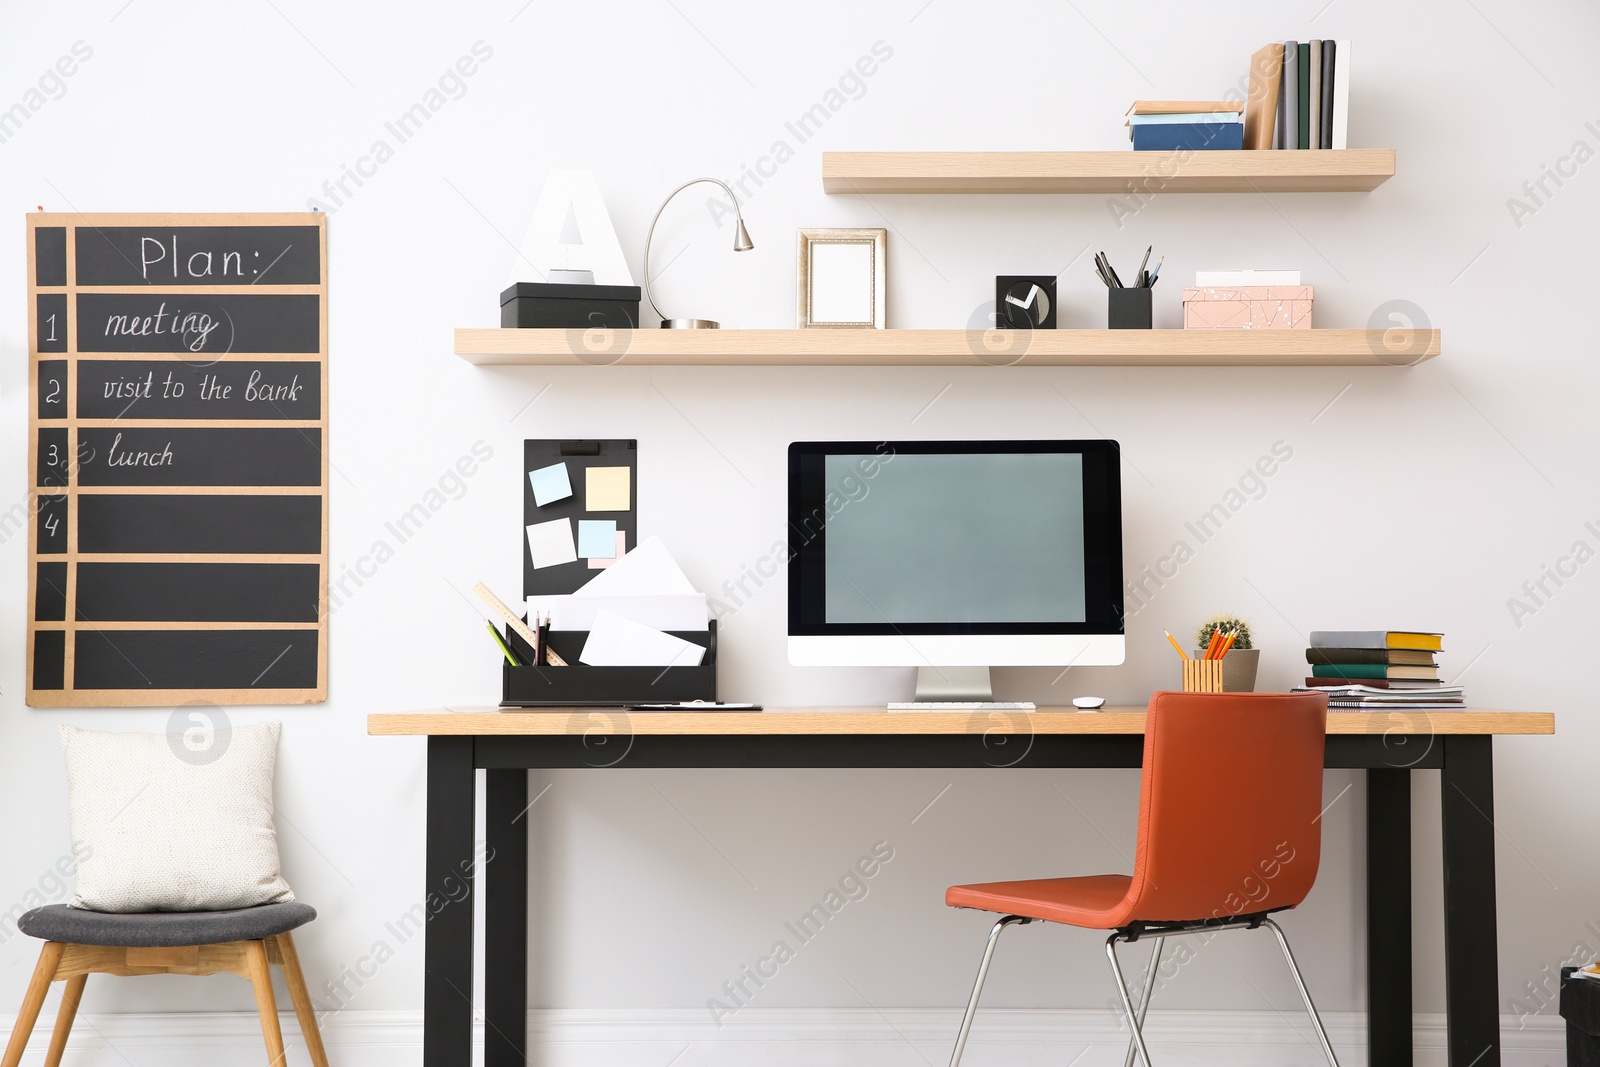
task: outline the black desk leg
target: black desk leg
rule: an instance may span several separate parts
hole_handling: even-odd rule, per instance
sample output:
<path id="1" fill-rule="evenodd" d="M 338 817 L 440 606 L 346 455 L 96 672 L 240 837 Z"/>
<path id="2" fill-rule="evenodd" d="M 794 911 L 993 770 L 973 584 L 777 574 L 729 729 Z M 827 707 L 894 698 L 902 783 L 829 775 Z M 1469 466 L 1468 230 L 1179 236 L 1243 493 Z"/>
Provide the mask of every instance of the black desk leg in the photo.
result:
<path id="1" fill-rule="evenodd" d="M 1367 954 L 1369 1067 L 1413 1067 L 1412 915 L 1410 770 L 1402 768 L 1367 769 Z"/>
<path id="2" fill-rule="evenodd" d="M 468 1067 L 472 1061 L 473 1004 L 473 900 L 475 778 L 472 737 L 433 736 L 428 739 L 426 868 L 425 872 L 426 906 L 423 1067 Z"/>
<path id="3" fill-rule="evenodd" d="M 1491 736 L 1451 736 L 1444 739 L 1444 765 L 1441 773 L 1446 969 L 1448 1067 L 1500 1067 L 1499 1025 L 1492 745 Z"/>
<path id="4" fill-rule="evenodd" d="M 526 1062 L 528 891 L 528 770 L 520 769 L 488 769 L 486 792 L 487 884 L 484 890 L 486 917 L 485 975 L 485 1067 L 522 1067 Z"/>

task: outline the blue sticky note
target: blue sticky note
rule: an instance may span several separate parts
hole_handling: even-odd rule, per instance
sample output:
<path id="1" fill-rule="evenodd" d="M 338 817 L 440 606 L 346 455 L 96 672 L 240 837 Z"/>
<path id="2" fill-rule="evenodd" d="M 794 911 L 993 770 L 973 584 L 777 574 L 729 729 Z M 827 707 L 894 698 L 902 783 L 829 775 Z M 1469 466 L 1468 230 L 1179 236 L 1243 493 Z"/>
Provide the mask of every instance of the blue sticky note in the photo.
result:
<path id="1" fill-rule="evenodd" d="M 586 558 L 616 558 L 617 529 L 615 520 L 578 520 L 578 556 Z"/>
<path id="2" fill-rule="evenodd" d="M 532 471 L 528 474 L 537 507 L 571 497 L 573 493 L 566 465 L 562 462 Z"/>

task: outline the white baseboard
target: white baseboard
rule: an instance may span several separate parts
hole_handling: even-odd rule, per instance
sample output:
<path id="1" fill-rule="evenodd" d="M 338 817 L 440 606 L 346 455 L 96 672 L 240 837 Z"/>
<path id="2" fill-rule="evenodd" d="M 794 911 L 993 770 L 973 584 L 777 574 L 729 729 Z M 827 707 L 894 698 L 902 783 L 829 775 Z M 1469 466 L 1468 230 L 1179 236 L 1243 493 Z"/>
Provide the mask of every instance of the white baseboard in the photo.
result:
<path id="1" fill-rule="evenodd" d="M 529 1011 L 530 1059 L 543 1067 L 717 1067 L 922 1067 L 946 1063 L 960 1012 L 946 1009 L 748 1009 L 715 1026 L 705 1010 L 558 1009 Z M 258 1020 L 248 1013 L 81 1015 L 62 1067 L 210 1067 L 220 1061 L 250 1063 L 262 1050 Z M 1146 1028 L 1153 1059 L 1187 1067 L 1279 1067 L 1323 1064 L 1306 1017 L 1298 1012 L 1153 1011 Z M 1121 1064 L 1127 1033 L 1108 1010 L 980 1010 L 963 1067 L 1100 1067 Z M 374 1067 L 421 1063 L 421 1012 L 343 1011 L 326 1016 L 322 1029 L 335 1067 Z M 1556 1016 L 1503 1017 L 1504 1067 L 1560 1067 L 1564 1062 L 1564 1022 Z M 1324 1013 L 1324 1021 L 1343 1065 L 1365 1064 L 1365 1017 L 1359 1012 Z M 1445 1067 L 1443 1015 L 1415 1016 L 1416 1067 Z M 42 1064 L 53 1014 L 53 997 L 29 1044 L 23 1067 Z M 282 1022 L 292 1065 L 308 1063 L 293 1015 L 285 1013 Z M 0 1021 L 9 1033 L 10 1017 Z"/>

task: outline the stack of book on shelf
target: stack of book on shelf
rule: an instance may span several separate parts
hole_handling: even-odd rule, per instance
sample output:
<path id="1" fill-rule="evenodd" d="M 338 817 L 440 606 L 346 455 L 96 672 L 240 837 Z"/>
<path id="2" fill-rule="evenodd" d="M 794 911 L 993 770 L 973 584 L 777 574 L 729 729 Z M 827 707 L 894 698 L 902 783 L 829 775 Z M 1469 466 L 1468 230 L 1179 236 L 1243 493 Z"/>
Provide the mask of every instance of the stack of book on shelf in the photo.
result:
<path id="1" fill-rule="evenodd" d="M 1442 684 L 1436 657 L 1442 646 L 1442 636 L 1434 632 L 1382 631 L 1312 631 L 1306 655 L 1312 674 L 1297 691 L 1316 691 L 1328 694 L 1330 710 L 1419 709 L 1458 709 L 1464 706 L 1463 687 Z"/>
<path id="2" fill-rule="evenodd" d="M 1126 121 L 1134 150 L 1189 150 L 1239 150 L 1244 144 L 1244 104 L 1240 102 L 1218 101 L 1135 101 L 1127 112 Z"/>
<path id="3" fill-rule="evenodd" d="M 1314 40 L 1307 42 L 1290 41 L 1265 45 L 1251 56 L 1247 105 L 1244 112 L 1243 147 L 1250 149 L 1343 149 L 1347 147 L 1350 64 L 1350 41 Z"/>

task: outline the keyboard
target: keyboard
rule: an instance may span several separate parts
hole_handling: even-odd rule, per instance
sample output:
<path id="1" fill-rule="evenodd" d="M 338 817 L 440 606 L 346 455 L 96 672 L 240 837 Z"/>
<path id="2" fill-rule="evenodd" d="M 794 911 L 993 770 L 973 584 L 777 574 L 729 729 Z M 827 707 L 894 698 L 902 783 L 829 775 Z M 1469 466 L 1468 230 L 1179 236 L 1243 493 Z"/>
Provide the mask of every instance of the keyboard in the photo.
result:
<path id="1" fill-rule="evenodd" d="M 1036 704 L 1032 702 L 979 702 L 936 701 L 932 702 L 893 702 L 886 705 L 889 712 L 909 711 L 955 711 L 978 710 L 1036 710 Z"/>

